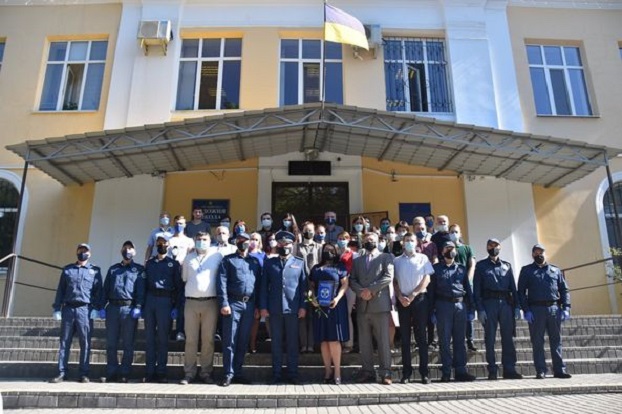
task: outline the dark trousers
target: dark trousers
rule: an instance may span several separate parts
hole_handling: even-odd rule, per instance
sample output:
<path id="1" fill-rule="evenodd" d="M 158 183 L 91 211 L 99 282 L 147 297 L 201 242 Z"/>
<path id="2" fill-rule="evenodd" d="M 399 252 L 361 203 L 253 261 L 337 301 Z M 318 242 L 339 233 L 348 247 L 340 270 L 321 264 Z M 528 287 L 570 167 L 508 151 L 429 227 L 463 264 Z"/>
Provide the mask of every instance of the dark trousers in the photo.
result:
<path id="1" fill-rule="evenodd" d="M 106 315 L 107 365 L 106 376 L 111 377 L 119 374 L 124 377 L 129 376 L 131 367 L 133 361 L 135 336 L 137 327 L 137 320 L 131 317 L 132 307 L 108 304 Z M 119 348 L 119 340 L 123 354 L 120 369 L 117 352 Z"/>
<path id="2" fill-rule="evenodd" d="M 298 375 L 299 345 L 299 328 L 300 324 L 297 314 L 281 314 L 271 313 L 269 319 L 270 326 L 272 359 L 273 379 L 280 379 L 281 377 L 283 354 L 283 334 L 285 333 L 287 359 L 287 373 L 289 379 L 296 379 Z"/>
<path id="3" fill-rule="evenodd" d="M 79 363 L 79 376 L 89 376 L 89 366 L 91 346 L 91 338 L 93 326 L 93 322 L 89 317 L 90 310 L 88 305 L 73 308 L 65 305 L 62 310 L 60 341 L 58 360 L 59 373 L 66 376 L 68 372 L 68 364 L 72 340 L 75 332 L 78 335 L 80 348 Z"/>
<path id="4" fill-rule="evenodd" d="M 175 330 L 173 331 L 174 337 L 173 339 L 176 339 L 176 335 L 179 333 L 185 333 L 185 311 L 184 313 L 186 299 L 182 295 L 181 301 L 182 302 L 177 304 L 177 309 L 178 313 L 177 317 L 175 321 L 176 323 Z"/>
<path id="5" fill-rule="evenodd" d="M 454 303 L 438 300 L 435 305 L 436 309 L 438 334 L 443 376 L 450 376 L 452 367 L 457 375 L 466 373 L 466 364 L 467 360 L 465 338 L 467 311 L 463 302 Z M 453 344 L 453 356 L 451 349 Z"/>
<path id="6" fill-rule="evenodd" d="M 497 374 L 497 368 L 495 354 L 495 345 L 497 328 L 499 327 L 501 336 L 502 346 L 502 364 L 504 374 L 516 372 L 516 352 L 513 338 L 514 324 L 514 308 L 504 299 L 484 299 L 483 304 L 487 317 L 484 327 L 485 335 L 486 359 L 487 360 L 489 373 Z"/>
<path id="7" fill-rule="evenodd" d="M 165 297 L 157 297 L 147 293 L 143 317 L 144 317 L 146 336 L 146 374 L 149 376 L 156 374 L 162 376 L 166 376 L 167 372 L 168 344 L 168 333 L 171 320 L 170 315 L 172 307 L 172 302 L 171 298 Z"/>
<path id="8" fill-rule="evenodd" d="M 529 328 L 533 351 L 534 363 L 537 373 L 547 373 L 544 349 L 544 334 L 547 333 L 549 338 L 550 348 L 553 370 L 555 374 L 566 372 L 566 366 L 562 358 L 561 327 L 561 309 L 556 305 L 551 306 L 532 306 L 531 310 L 534 316 L 534 322 L 528 326 Z"/>
<path id="9" fill-rule="evenodd" d="M 254 301 L 243 302 L 241 301 L 233 301 L 229 303 L 231 310 L 231 314 L 227 316 L 222 316 L 222 330 L 223 334 L 222 338 L 223 370 L 225 377 L 232 377 L 241 376 L 244 359 L 250 338 L 250 332 L 254 319 L 254 312 L 255 306 Z"/>
<path id="10" fill-rule="evenodd" d="M 403 376 L 408 378 L 412 376 L 411 337 L 412 330 L 414 329 L 415 339 L 418 346 L 419 362 L 419 372 L 421 376 L 428 376 L 429 372 L 428 367 L 428 349 L 426 341 L 426 327 L 428 320 L 429 306 L 429 302 L 425 293 L 421 298 L 417 297 L 414 302 L 411 302 L 408 307 L 403 307 L 400 301 L 396 301 L 398 316 L 399 317 L 403 368 L 402 372 Z"/>

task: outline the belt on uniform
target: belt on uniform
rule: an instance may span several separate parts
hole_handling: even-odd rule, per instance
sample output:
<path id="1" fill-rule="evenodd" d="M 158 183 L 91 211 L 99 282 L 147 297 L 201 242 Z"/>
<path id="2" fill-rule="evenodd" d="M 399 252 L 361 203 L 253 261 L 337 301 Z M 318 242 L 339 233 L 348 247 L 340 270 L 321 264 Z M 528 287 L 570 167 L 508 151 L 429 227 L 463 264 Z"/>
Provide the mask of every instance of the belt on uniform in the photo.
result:
<path id="1" fill-rule="evenodd" d="M 77 308 L 88 305 L 88 303 L 80 302 L 67 302 L 69 303 L 65 303 L 65 306 L 72 308 Z"/>
<path id="2" fill-rule="evenodd" d="M 507 291 L 499 291 L 485 290 L 482 295 L 484 299 L 505 299 L 509 298 L 511 292 Z"/>
<path id="3" fill-rule="evenodd" d="M 438 300 L 455 303 L 463 302 L 464 298 L 462 297 L 454 297 L 438 296 Z"/>
<path id="4" fill-rule="evenodd" d="M 173 296 L 173 292 L 162 289 L 154 289 L 156 290 L 151 290 L 147 292 L 149 294 L 153 296 L 160 297 L 165 297 L 170 298 Z"/>
<path id="5" fill-rule="evenodd" d="M 185 297 L 186 300 L 199 301 L 205 301 L 214 300 L 218 297 L 214 296 L 210 296 L 212 297 Z"/>
<path id="6" fill-rule="evenodd" d="M 538 306 L 548 306 L 546 307 L 552 306 L 558 304 L 558 301 L 556 300 L 551 300 L 547 301 L 529 301 L 529 305 Z"/>
<path id="7" fill-rule="evenodd" d="M 112 299 L 108 301 L 110 304 L 118 306 L 129 306 L 132 304 L 132 300 L 120 300 Z"/>
<path id="8" fill-rule="evenodd" d="M 228 295 L 228 299 L 231 301 L 237 301 L 246 302 L 250 301 L 254 299 L 254 297 L 253 295 L 249 296 L 239 295 Z"/>

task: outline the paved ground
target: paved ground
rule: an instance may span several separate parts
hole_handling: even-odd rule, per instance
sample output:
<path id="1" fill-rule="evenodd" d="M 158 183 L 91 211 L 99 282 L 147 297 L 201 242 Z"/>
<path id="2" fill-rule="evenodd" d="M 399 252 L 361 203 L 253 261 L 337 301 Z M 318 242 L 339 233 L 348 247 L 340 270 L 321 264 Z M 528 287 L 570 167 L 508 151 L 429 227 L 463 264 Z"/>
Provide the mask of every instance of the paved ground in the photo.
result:
<path id="1" fill-rule="evenodd" d="M 213 409 L 209 410 L 191 409 L 158 410 L 158 414 L 188 414 L 209 413 L 244 414 L 407 414 L 424 413 L 447 414 L 480 414 L 486 412 L 492 412 L 496 414 L 552 414 L 556 413 L 565 414 L 622 413 L 622 393 L 618 394 L 564 395 L 557 396 L 525 397 L 468 400 L 386 405 L 340 407 L 298 408 L 268 409 Z M 5 410 L 4 413 L 9 413 L 21 414 L 26 412 L 36 414 L 54 414 L 58 413 L 93 414 L 103 413 L 107 409 L 30 409 L 26 410 Z M 115 409 L 114 414 L 134 414 L 142 411 L 134 409 Z"/>

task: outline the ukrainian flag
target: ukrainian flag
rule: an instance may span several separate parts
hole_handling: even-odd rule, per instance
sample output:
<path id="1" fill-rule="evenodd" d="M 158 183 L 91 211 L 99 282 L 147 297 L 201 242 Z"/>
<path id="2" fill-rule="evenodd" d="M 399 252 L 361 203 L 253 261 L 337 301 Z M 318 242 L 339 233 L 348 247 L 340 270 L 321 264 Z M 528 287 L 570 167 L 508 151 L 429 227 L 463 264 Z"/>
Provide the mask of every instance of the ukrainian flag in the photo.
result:
<path id="1" fill-rule="evenodd" d="M 366 50 L 369 50 L 366 34 L 363 24 L 357 19 L 338 8 L 325 4 L 324 40 L 329 41 L 348 44 L 360 47 Z"/>

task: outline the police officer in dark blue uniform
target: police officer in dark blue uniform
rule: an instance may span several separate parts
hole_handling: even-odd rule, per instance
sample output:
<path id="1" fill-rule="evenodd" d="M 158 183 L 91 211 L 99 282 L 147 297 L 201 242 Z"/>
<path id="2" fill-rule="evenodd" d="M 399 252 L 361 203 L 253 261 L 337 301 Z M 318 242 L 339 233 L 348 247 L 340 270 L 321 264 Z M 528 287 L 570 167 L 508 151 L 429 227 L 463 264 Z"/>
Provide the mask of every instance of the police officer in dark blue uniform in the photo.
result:
<path id="1" fill-rule="evenodd" d="M 496 380 L 498 376 L 495 355 L 495 343 L 497 327 L 500 329 L 502 344 L 503 379 L 521 379 L 522 375 L 516 372 L 516 351 L 513 339 L 513 334 L 515 327 L 515 319 L 520 319 L 520 308 L 517 295 L 516 284 L 510 263 L 499 259 L 501 247 L 499 239 L 493 238 L 487 241 L 488 258 L 479 261 L 475 266 L 474 281 L 474 299 L 479 319 L 484 328 L 485 334 L 486 357 L 488 365 L 488 380 Z"/>
<path id="2" fill-rule="evenodd" d="M 445 241 L 441 253 L 442 257 L 441 261 L 433 266 L 434 270 L 428 289 L 432 312 L 432 320 L 437 323 L 442 368 L 441 382 L 450 382 L 452 364 L 454 369 L 454 377 L 456 381 L 472 381 L 476 378 L 467 372 L 466 366 L 467 360 L 465 341 L 466 335 L 466 321 L 474 319 L 472 290 L 468 278 L 466 267 L 456 262 L 455 258 L 457 254 L 455 244 L 450 241 Z M 453 341 L 453 358 L 450 348 Z"/>
<path id="3" fill-rule="evenodd" d="M 102 382 L 118 382 L 127 383 L 133 359 L 135 335 L 137 327 L 137 320 L 141 314 L 141 305 L 144 301 L 145 285 L 145 267 L 132 261 L 136 254 L 136 250 L 133 242 L 129 240 L 123 243 L 121 251 L 122 261 L 109 268 L 104 284 L 104 301 L 107 305 L 101 316 L 106 316 L 107 362 L 106 377 L 102 377 Z M 120 369 L 117 353 L 120 339 L 123 353 Z"/>
<path id="4" fill-rule="evenodd" d="M 553 367 L 554 377 L 564 379 L 572 377 L 566 370 L 566 366 L 562 358 L 561 323 L 570 318 L 570 297 L 567 283 L 561 269 L 546 262 L 545 249 L 541 244 L 535 244 L 532 249 L 533 264 L 522 267 L 519 277 L 518 286 L 518 296 L 525 320 L 529 323 L 529 327 L 537 379 L 544 379 L 547 372 L 544 349 L 544 332 L 548 334 Z"/>
<path id="5" fill-rule="evenodd" d="M 68 265 L 63 268 L 60 278 L 53 307 L 53 319 L 61 321 L 61 328 L 58 367 L 60 374 L 49 381 L 55 383 L 62 382 L 67 377 L 69 355 L 74 332 L 77 332 L 80 346 L 79 367 L 79 381 L 83 383 L 89 383 L 89 365 L 91 345 L 91 337 L 93 326 L 93 319 L 99 317 L 99 311 L 102 307 L 102 279 L 100 267 L 88 263 L 91 253 L 89 244 L 83 243 L 77 246 L 77 262 Z"/>
<path id="6" fill-rule="evenodd" d="M 139 302 L 138 305 L 142 308 L 145 325 L 146 337 L 146 375 L 143 382 L 154 382 L 167 383 L 168 334 L 171 320 L 176 318 L 178 314 L 177 304 L 181 303 L 179 298 L 183 293 L 183 284 L 181 276 L 181 266 L 177 261 L 167 256 L 169 243 L 165 236 L 157 236 L 156 241 L 157 255 L 148 260 L 145 267 L 146 278 L 145 283 L 146 291 L 144 304 Z"/>
<path id="7" fill-rule="evenodd" d="M 239 232 L 235 239 L 237 251 L 224 257 L 220 264 L 217 282 L 217 291 L 218 301 L 222 318 L 222 327 L 223 365 L 224 377 L 221 383 L 222 386 L 229 386 L 233 381 L 244 384 L 251 382 L 242 375 L 242 366 L 250 337 L 250 333 L 254 318 L 256 296 L 261 275 L 261 266 L 258 259 L 248 255 L 248 251 L 250 236 L 244 232 Z"/>
<path id="8" fill-rule="evenodd" d="M 298 384 L 299 330 L 299 319 L 305 318 L 306 314 L 305 292 L 307 291 L 307 274 L 304 260 L 292 255 L 293 245 L 296 238 L 293 233 L 286 231 L 279 231 L 276 235 L 278 257 L 273 257 L 265 260 L 260 285 L 259 306 L 262 317 L 269 317 L 272 350 L 273 383 L 277 384 L 281 382 L 283 347 L 283 336 L 285 331 L 286 344 L 288 381 L 292 384 Z"/>

